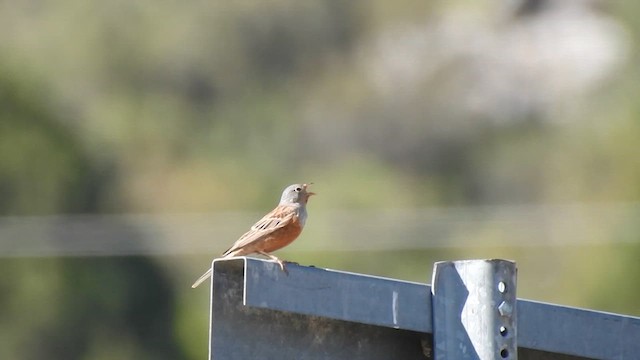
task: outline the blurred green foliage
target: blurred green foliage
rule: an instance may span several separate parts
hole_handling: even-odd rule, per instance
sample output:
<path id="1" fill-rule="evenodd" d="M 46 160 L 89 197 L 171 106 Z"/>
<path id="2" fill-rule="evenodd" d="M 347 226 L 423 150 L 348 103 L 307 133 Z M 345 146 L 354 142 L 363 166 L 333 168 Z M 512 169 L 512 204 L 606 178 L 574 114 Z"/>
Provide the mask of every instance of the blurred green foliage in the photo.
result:
<path id="1" fill-rule="evenodd" d="M 640 202 L 640 74 L 636 65 L 640 25 L 636 1 L 613 1 L 607 10 L 587 4 L 590 15 L 622 29 L 623 47 L 612 69 L 588 91 L 570 91 L 535 102 L 534 80 L 511 86 L 500 61 L 508 56 L 486 46 L 531 24 L 547 10 L 502 11 L 489 2 L 344 2 L 250 1 L 236 2 L 10 2 L 0 5 L 0 215 L 11 216 L 70 214 L 198 212 L 269 209 L 283 185 L 296 181 L 315 181 L 321 195 L 312 199 L 311 214 L 335 210 L 517 204 Z M 0 359 L 197 359 L 206 356 L 207 296 L 187 287 L 215 253 L 195 257 L 180 255 L 162 258 L 0 258 Z M 634 219 L 627 219 L 615 230 L 592 235 L 610 239 L 612 244 L 483 247 L 480 239 L 493 236 L 491 228 L 478 231 L 475 247 L 393 249 L 393 238 L 387 251 L 281 252 L 302 263 L 426 282 L 433 261 L 475 257 L 516 259 L 520 267 L 521 296 L 638 315 L 640 232 Z M 488 94 L 479 85 L 485 77 L 496 80 L 487 89 L 508 88 L 494 113 L 464 98 Z M 495 40 L 457 43 L 459 34 L 479 24 L 499 24 L 489 29 Z M 427 46 L 426 56 L 414 58 L 404 46 Z M 473 63 L 477 55 L 495 56 L 493 67 Z M 425 37 L 402 37 L 426 25 Z M 455 48 L 479 48 L 477 53 L 449 52 Z M 452 24 L 443 22 L 451 14 L 465 14 Z M 331 235 L 331 223 L 317 224 Z"/>
<path id="2" fill-rule="evenodd" d="M 64 129 L 58 118 L 48 110 L 44 96 L 34 85 L 25 84 L 18 78 L 13 78 L 8 74 L 3 74 L 0 79 L 0 196 L 3 200 L 0 206 L 0 212 L 7 215 L 34 214 L 49 214 L 63 212 L 86 212 L 95 209 L 95 199 L 99 178 L 92 174 L 89 160 L 73 135 Z"/>

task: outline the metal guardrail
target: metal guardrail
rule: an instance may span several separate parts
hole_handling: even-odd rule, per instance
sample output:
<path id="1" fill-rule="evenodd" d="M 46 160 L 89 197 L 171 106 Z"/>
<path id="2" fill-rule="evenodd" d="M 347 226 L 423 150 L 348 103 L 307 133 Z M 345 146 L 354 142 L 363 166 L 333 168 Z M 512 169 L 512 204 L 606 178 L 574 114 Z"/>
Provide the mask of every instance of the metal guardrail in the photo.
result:
<path id="1" fill-rule="evenodd" d="M 290 264 L 287 276 L 271 261 L 242 257 L 214 260 L 211 296 L 210 359 L 507 359 L 629 359 L 640 358 L 640 318 L 516 299 L 515 264 L 504 260 L 479 260 L 437 263 L 434 270 L 433 287 L 423 284 Z"/>

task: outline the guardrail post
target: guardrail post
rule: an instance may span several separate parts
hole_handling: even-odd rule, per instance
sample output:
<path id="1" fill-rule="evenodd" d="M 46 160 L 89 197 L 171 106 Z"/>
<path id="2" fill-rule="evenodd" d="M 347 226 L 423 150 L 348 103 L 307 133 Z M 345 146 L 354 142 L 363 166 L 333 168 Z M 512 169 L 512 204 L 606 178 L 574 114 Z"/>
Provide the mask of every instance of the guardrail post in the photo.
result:
<path id="1" fill-rule="evenodd" d="M 439 262 L 434 265 L 432 284 L 433 327 L 434 343 L 434 358 L 443 360 L 450 359 L 492 359 L 501 360 L 506 359 L 517 360 L 516 284 L 516 263 L 505 260 L 466 260 L 464 261 Z"/>

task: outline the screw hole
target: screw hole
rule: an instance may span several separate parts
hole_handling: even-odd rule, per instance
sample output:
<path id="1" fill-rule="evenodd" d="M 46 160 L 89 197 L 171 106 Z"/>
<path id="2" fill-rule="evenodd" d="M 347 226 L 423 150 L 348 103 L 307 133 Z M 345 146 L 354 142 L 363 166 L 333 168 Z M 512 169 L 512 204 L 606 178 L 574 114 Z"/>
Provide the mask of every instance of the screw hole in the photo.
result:
<path id="1" fill-rule="evenodd" d="M 509 356 L 509 351 L 506 349 L 502 349 L 500 352 L 500 356 L 504 359 L 508 358 Z"/>
<path id="2" fill-rule="evenodd" d="M 504 337 L 506 337 L 508 334 L 508 330 L 505 326 L 501 326 L 499 329 L 500 335 Z"/>
<path id="3" fill-rule="evenodd" d="M 504 281 L 500 281 L 498 284 L 498 289 L 500 293 L 505 293 L 507 291 L 507 287 L 505 282 Z"/>

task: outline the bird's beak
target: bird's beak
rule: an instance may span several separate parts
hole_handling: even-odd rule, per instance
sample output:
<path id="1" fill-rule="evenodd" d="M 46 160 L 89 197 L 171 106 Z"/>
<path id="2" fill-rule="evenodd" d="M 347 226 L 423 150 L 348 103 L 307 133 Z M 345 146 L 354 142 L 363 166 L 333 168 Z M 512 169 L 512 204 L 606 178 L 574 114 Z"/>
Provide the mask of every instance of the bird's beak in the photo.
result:
<path id="1" fill-rule="evenodd" d="M 303 184 L 303 186 L 306 192 L 307 187 L 313 184 L 312 182 L 311 182 L 307 184 Z M 312 192 L 307 192 L 307 197 L 309 197 L 313 195 L 316 195 L 316 193 Z"/>

